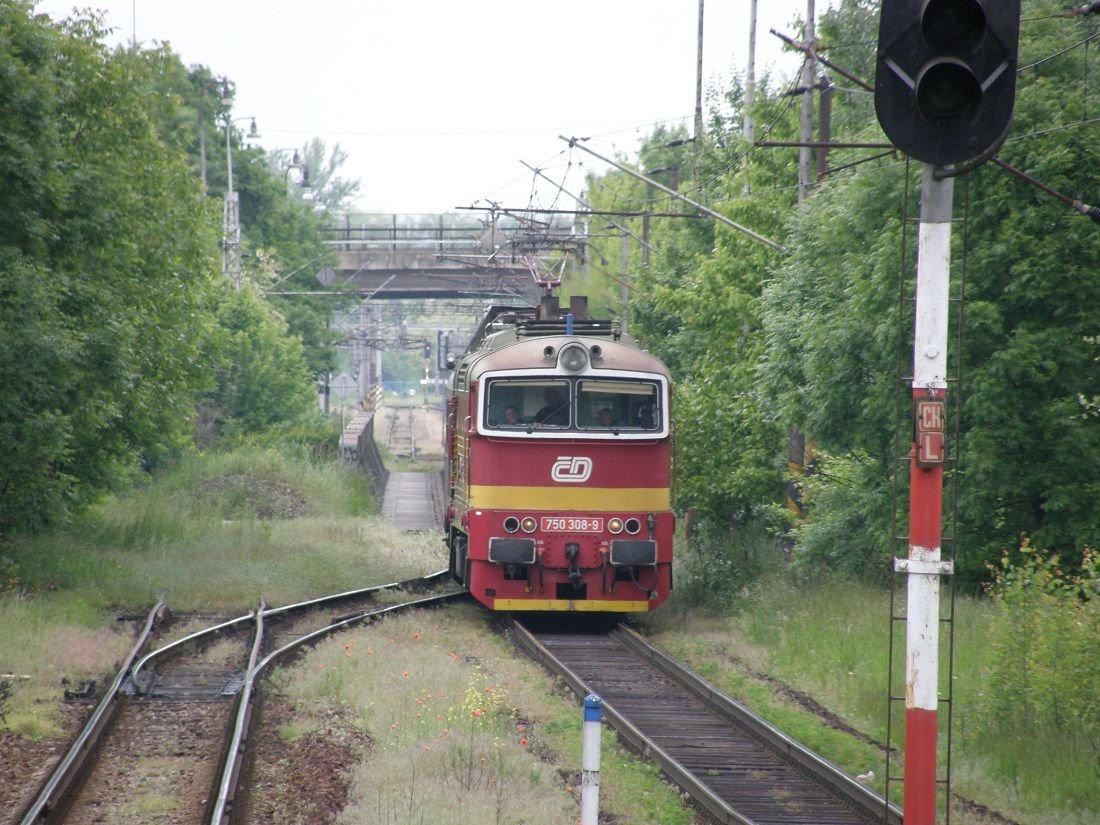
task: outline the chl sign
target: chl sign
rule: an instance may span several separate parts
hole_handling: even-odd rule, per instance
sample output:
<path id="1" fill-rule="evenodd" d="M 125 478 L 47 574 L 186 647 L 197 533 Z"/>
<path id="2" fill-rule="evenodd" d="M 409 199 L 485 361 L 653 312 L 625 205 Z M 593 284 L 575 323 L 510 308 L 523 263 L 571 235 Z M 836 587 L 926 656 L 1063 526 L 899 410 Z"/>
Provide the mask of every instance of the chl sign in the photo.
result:
<path id="1" fill-rule="evenodd" d="M 944 438 L 946 419 L 944 401 L 920 400 L 916 404 L 916 436 L 917 450 L 916 461 L 918 466 L 923 467 L 941 466 L 944 462 Z"/>

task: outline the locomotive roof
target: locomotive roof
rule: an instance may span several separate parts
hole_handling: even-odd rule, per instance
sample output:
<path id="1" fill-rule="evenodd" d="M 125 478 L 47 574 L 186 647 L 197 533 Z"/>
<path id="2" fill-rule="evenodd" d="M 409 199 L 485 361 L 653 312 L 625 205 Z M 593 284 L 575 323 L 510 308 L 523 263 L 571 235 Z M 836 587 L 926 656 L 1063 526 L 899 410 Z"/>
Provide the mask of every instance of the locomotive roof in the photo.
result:
<path id="1" fill-rule="evenodd" d="M 539 369 L 551 366 L 544 355 L 544 349 L 551 345 L 555 351 L 573 341 L 580 341 L 590 347 L 598 345 L 602 353 L 592 366 L 599 369 L 650 372 L 669 377 L 669 372 L 660 360 L 641 349 L 633 337 L 622 334 L 617 321 L 589 319 L 571 321 L 564 318 L 544 320 L 536 319 L 534 307 L 492 307 L 471 341 L 469 350 L 459 365 L 459 379 L 475 380 L 482 372 L 501 369 Z"/>

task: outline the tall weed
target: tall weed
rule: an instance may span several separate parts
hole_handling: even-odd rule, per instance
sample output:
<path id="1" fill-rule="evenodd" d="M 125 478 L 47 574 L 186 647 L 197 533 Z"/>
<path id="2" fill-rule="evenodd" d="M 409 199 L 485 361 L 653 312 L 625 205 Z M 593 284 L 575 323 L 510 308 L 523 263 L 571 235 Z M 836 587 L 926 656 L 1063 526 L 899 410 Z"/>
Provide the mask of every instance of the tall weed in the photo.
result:
<path id="1" fill-rule="evenodd" d="M 992 651 L 982 715 L 987 726 L 1008 730 L 1022 726 L 1037 726 L 1068 737 L 1079 736 L 1100 743 L 1100 657 L 1097 653 L 1100 636 L 1100 556 L 1087 547 L 1078 570 L 1070 570 L 1058 556 L 1035 551 L 1025 539 L 1015 559 L 1006 553 L 998 566 L 990 565 L 994 578 L 989 590 L 998 608 L 990 641 Z"/>

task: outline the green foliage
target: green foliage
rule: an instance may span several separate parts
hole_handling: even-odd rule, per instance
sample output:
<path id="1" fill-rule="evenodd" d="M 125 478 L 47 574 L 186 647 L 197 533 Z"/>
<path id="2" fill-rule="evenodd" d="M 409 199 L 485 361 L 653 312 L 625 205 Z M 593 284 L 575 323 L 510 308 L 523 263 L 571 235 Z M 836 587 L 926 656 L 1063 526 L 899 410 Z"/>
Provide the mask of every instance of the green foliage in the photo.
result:
<path id="1" fill-rule="evenodd" d="M 961 579 L 969 582 L 984 575 L 983 561 L 994 559 L 1024 531 L 1053 552 L 1077 553 L 1100 537 L 1100 433 L 1088 418 L 1086 389 L 1100 385 L 1090 308 L 1100 296 L 1094 274 L 1100 243 L 1095 227 L 1058 202 L 990 164 L 956 183 L 956 216 L 966 216 L 965 232 L 955 232 L 953 282 L 966 281 L 965 325 L 961 348 L 950 340 L 951 369 L 964 377 L 951 391 L 963 397 L 959 447 L 961 478 L 957 528 Z M 778 419 L 802 429 L 843 471 L 807 482 L 815 502 L 808 525 L 798 533 L 798 552 L 845 566 L 862 558 L 859 548 L 873 549 L 875 570 L 888 551 L 888 481 L 897 463 L 891 447 L 897 393 L 904 388 L 895 378 L 909 371 L 911 308 L 898 315 L 899 271 L 905 273 L 904 292 L 911 293 L 916 243 L 910 231 L 904 259 L 901 255 L 904 170 L 894 162 L 880 161 L 831 178 L 801 207 L 788 244 L 794 251 L 764 289 L 766 352 L 760 368 L 761 392 L 773 401 Z M 1020 77 L 1014 132 L 1001 157 L 1065 192 L 1093 191 L 1100 183 L 1097 163 L 1082 162 L 1096 154 L 1081 128 L 1045 132 L 1081 120 L 1086 92 L 1081 54 L 1073 52 Z M 1043 17 L 1037 8 L 1022 33 L 1021 64 L 1049 55 L 1087 32 Z M 827 17 L 826 31 L 857 33 L 867 27 L 870 3 L 847 3 Z M 909 215 L 916 215 L 916 170 L 910 179 Z M 834 108 L 834 125 L 843 121 L 855 102 Z M 904 416 L 898 451 L 907 450 Z M 857 138 L 858 119 L 847 136 Z"/>
<path id="2" fill-rule="evenodd" d="M 812 471 L 801 478 L 802 503 L 814 514 L 812 518 L 799 521 L 794 525 L 793 535 L 798 551 L 796 562 L 809 569 L 819 564 L 876 581 L 885 581 L 890 574 L 891 532 L 891 481 L 880 462 L 871 461 L 866 455 L 856 452 L 841 456 L 818 452 Z"/>
<path id="3" fill-rule="evenodd" d="M 688 541 L 677 549 L 676 585 L 669 608 L 671 612 L 684 608 L 712 610 L 720 613 L 728 611 L 738 603 L 738 591 L 768 569 L 772 569 L 780 558 L 777 539 L 770 529 L 772 519 L 763 516 L 750 519 L 744 524 L 730 525 L 706 518 L 690 517 L 686 529 Z"/>
<path id="4" fill-rule="evenodd" d="M 210 250 L 217 247 L 208 212 L 190 175 L 180 143 L 160 128 L 177 102 L 159 93 L 162 74 L 174 61 L 166 51 L 106 52 L 95 19 L 80 19 L 61 26 L 31 15 L 28 3 L 9 3 L 0 8 L 0 117 L 0 172 L 5 178 L 5 210 L 0 222 L 0 331 L 7 345 L 0 361 L 0 534 L 61 518 L 131 472 L 140 460 L 152 464 L 186 439 L 191 402 L 204 380 L 200 355 L 211 326 L 204 310 L 214 275 Z"/>
<path id="5" fill-rule="evenodd" d="M 1095 700 L 1100 687 L 1100 659 L 1095 652 L 1100 633 L 1100 556 L 1087 548 L 1079 564 L 1064 565 L 1059 556 L 1039 552 L 1025 539 L 1018 554 L 1005 555 L 994 568 L 990 592 L 999 608 L 990 639 L 992 655 L 983 710 L 985 724 L 1002 731 L 1020 725 L 1041 727 L 1068 736 L 1081 736 L 1087 741 L 1100 742 L 1100 708 Z"/>
<path id="6" fill-rule="evenodd" d="M 252 288 L 230 295 L 219 272 L 221 210 L 216 199 L 206 197 L 197 172 L 206 167 L 211 187 L 225 186 L 224 147 L 208 139 L 206 164 L 197 159 L 200 125 L 212 137 L 218 133 L 217 118 L 231 115 L 217 99 L 217 85 L 206 68 L 189 71 L 167 47 L 108 51 L 99 19 L 84 12 L 60 25 L 34 13 L 29 2 L 0 4 L 0 173 L 5 181 L 5 208 L 0 216 L 0 332 L 5 342 L 0 365 L 0 536 L 58 521 L 179 452 L 193 438 L 196 400 L 207 399 L 199 426 L 215 415 L 223 430 L 239 434 L 297 422 L 312 402 L 310 372 L 327 368 L 333 359 L 325 327 L 329 305 L 290 304 L 292 336 L 282 318 Z M 266 171 L 260 151 L 239 148 L 235 163 L 241 196 L 247 275 L 267 285 L 295 270 L 309 279 L 326 254 L 312 209 L 292 198 L 281 181 Z"/>
<path id="7" fill-rule="evenodd" d="M 331 213 L 347 210 L 351 199 L 359 192 L 360 184 L 358 180 L 351 181 L 341 177 L 337 173 L 348 157 L 337 142 L 330 151 L 322 139 L 314 137 L 304 145 L 298 154 L 299 162 L 304 168 L 295 173 L 297 177 L 293 177 L 290 172 L 296 150 L 284 149 L 274 151 L 267 158 L 268 169 L 276 179 L 282 178 L 298 184 L 290 190 L 297 199 L 317 205 Z M 309 183 L 308 188 L 301 185 L 303 170 Z"/>
<path id="8" fill-rule="evenodd" d="M 239 291 L 227 291 L 217 309 L 217 317 L 222 333 L 216 352 L 220 358 L 217 388 L 210 398 L 217 425 L 228 434 L 256 433 L 277 425 L 288 423 L 304 415 L 311 407 L 314 400 L 300 339 L 287 334 L 286 322 L 252 285 L 245 283 Z"/>

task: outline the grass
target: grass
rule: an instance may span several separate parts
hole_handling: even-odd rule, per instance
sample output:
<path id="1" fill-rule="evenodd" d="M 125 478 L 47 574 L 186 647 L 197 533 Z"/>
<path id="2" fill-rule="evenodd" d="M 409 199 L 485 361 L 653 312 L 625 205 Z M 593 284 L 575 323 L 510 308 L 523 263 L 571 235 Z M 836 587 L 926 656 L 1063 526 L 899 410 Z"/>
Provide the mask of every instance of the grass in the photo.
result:
<path id="1" fill-rule="evenodd" d="M 132 643 L 128 627 L 119 627 L 115 614 L 148 608 L 162 595 L 173 610 L 236 613 L 254 606 L 262 596 L 272 604 L 419 575 L 445 566 L 442 550 L 423 537 L 402 532 L 374 514 L 368 487 L 352 469 L 269 451 L 190 456 L 177 467 L 125 495 L 110 499 L 66 530 L 19 541 L 5 551 L 17 562 L 18 577 L 0 596 L 0 672 L 30 677 L 13 681 L 4 725 L 18 733 L 37 737 L 58 735 L 62 725 L 58 705 L 64 686 L 61 680 L 106 679 Z M 257 495 L 222 496 L 226 479 L 249 479 Z M 261 520 L 256 511 L 273 503 L 304 516 Z"/>
<path id="2" fill-rule="evenodd" d="M 289 740 L 324 726 L 326 719 L 352 714 L 351 722 L 374 741 L 373 753 L 353 774 L 352 800 L 339 822 L 526 823 L 532 824 L 574 822 L 578 810 L 581 739 L 581 702 L 484 626 L 484 612 L 464 604 L 425 614 L 403 614 L 324 642 L 296 667 L 276 674 L 275 681 L 298 710 L 283 736 Z M 612 731 L 604 730 L 600 809 L 620 822 L 685 825 L 693 820 L 673 789 L 658 780 L 656 769 L 621 750 Z"/>
<path id="3" fill-rule="evenodd" d="M 810 696 L 839 715 L 845 723 L 879 743 L 886 741 L 888 627 L 890 612 L 888 592 L 865 583 L 826 577 L 810 582 L 775 573 L 742 591 L 733 611 L 706 615 L 670 601 L 669 610 L 646 621 L 659 643 L 688 662 L 718 686 L 853 775 L 874 768 L 874 788 L 882 793 L 885 760 L 882 748 L 824 724 L 816 716 L 784 696 L 759 675 L 765 673 Z M 952 773 L 953 791 L 1029 825 L 1083 825 L 1095 822 L 1100 811 L 1095 743 L 1068 740 L 1041 729 L 996 731 L 984 711 L 984 680 L 995 607 L 989 600 L 959 597 L 956 602 Z M 894 693 L 904 694 L 904 623 L 895 626 Z M 895 702 L 893 736 L 895 747 L 903 747 L 904 704 Z M 951 821 L 961 823 L 985 821 L 956 808 Z M 947 636 L 941 643 L 941 658 L 946 672 Z M 901 773 L 900 758 L 891 760 L 891 772 Z M 905 605 L 902 591 L 896 610 L 900 613 Z M 941 751 L 941 771 L 947 761 Z"/>
<path id="4" fill-rule="evenodd" d="M 273 604 L 420 575 L 445 566 L 444 547 L 434 534 L 403 533 L 372 513 L 368 488 L 354 471 L 272 452 L 242 452 L 191 458 L 143 487 L 109 501 L 64 532 L 26 540 L 13 547 L 21 573 L 17 588 L 0 593 L 0 671 L 28 676 L 12 683 L 12 696 L 0 706 L 0 726 L 33 737 L 62 737 L 61 679 L 107 678 L 132 643 L 129 629 L 116 622 L 115 613 L 146 607 L 163 593 L 174 610 L 237 615 L 254 606 L 262 594 Z M 581 703 L 484 626 L 485 614 L 474 607 L 454 607 L 420 618 L 396 618 L 378 626 L 351 631 L 318 647 L 295 668 L 275 674 L 277 685 L 297 702 L 300 713 L 279 732 L 289 744 L 347 718 L 375 744 L 355 773 L 355 796 L 341 822 L 574 822 L 578 813 L 581 740 Z M 687 825 L 693 818 L 654 767 L 621 750 L 613 733 L 605 729 L 601 809 L 614 815 L 619 825 Z M 135 816 L 157 817 L 177 803 L 150 784 L 133 803 Z M 258 510 L 274 501 L 301 514 L 293 519 L 259 519 Z"/>
<path id="5" fill-rule="evenodd" d="M 15 559 L 13 580 L 0 596 L 0 673 L 16 674 L 0 725 L 31 738 L 60 736 L 62 680 L 105 679 L 130 645 L 129 629 L 114 621 L 117 611 L 143 608 L 164 593 L 173 609 L 239 614 L 264 597 L 273 604 L 422 574 L 445 566 L 443 547 L 432 535 L 403 533 L 373 514 L 368 485 L 351 469 L 271 451 L 240 452 L 191 458 L 139 489 L 110 500 L 66 531 L 7 545 L 3 555 Z M 423 626 L 403 625 L 396 619 L 324 644 L 279 682 L 301 711 L 282 733 L 288 742 L 323 727 L 321 713 L 337 707 L 376 742 L 373 754 L 356 772 L 354 802 L 342 821 L 543 821 L 573 819 L 579 794 L 574 773 L 580 762 L 580 703 L 487 631 L 477 610 L 451 607 Z M 853 774 L 873 767 L 882 790 L 883 755 L 875 743 L 826 725 L 759 675 L 766 673 L 813 697 L 870 739 L 885 742 L 888 600 L 886 592 L 862 583 L 824 577 L 810 582 L 775 574 L 731 596 L 731 609 L 705 613 L 680 588 L 666 607 L 645 621 L 660 643 L 726 691 Z M 989 723 L 984 679 L 995 607 L 987 600 L 959 599 L 956 619 L 953 790 L 1029 825 L 1082 825 L 1098 821 L 1098 745 L 1033 728 L 999 731 Z M 653 768 L 620 751 L 613 733 L 605 729 L 601 806 L 626 823 L 685 823 L 692 820 Z M 475 718 L 471 702 L 493 694 L 502 700 Z M 445 799 L 458 787 L 464 796 L 460 817 Z M 983 821 L 956 810 L 951 817 L 959 825 Z M 899 676 L 904 657 L 900 632 L 894 659 Z M 260 518 L 270 506 L 295 518 Z"/>

